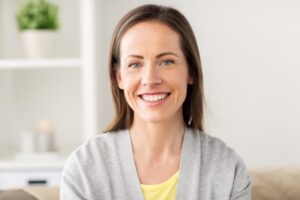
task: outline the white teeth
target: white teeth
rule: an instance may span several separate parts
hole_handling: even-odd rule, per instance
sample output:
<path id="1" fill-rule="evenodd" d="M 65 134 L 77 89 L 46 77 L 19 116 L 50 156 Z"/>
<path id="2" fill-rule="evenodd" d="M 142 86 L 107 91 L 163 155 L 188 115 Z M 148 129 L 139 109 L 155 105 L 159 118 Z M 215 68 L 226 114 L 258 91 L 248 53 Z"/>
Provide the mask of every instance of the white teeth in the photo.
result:
<path id="1" fill-rule="evenodd" d="M 155 95 L 144 95 L 140 96 L 143 97 L 141 98 L 147 101 L 154 102 L 154 101 L 158 101 L 165 98 L 166 96 L 167 98 L 167 93 L 163 94 Z"/>

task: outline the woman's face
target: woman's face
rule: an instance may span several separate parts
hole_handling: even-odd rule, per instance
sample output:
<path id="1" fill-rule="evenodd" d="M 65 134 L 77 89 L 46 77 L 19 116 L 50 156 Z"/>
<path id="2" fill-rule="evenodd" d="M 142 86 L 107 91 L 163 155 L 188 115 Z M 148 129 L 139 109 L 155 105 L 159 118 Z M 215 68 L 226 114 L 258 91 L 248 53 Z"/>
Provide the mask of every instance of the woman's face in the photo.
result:
<path id="1" fill-rule="evenodd" d="M 119 88 L 123 90 L 127 102 L 134 112 L 134 120 L 141 120 L 149 122 L 162 122 L 168 120 L 176 120 L 183 117 L 182 112 L 182 106 L 187 94 L 187 85 L 193 83 L 188 74 L 188 66 L 184 55 L 180 47 L 180 39 L 178 34 L 166 25 L 158 22 L 142 22 L 135 25 L 128 30 L 121 39 L 120 50 L 120 67 L 116 75 Z"/>

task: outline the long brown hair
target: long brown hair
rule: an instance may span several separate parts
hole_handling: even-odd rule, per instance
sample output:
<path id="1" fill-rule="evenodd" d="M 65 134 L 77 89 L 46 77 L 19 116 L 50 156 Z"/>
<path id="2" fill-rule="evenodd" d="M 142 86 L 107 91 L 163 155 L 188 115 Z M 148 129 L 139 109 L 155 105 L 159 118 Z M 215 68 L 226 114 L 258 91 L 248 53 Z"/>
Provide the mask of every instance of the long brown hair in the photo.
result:
<path id="1" fill-rule="evenodd" d="M 133 120 L 133 110 L 127 104 L 123 90 L 119 89 L 116 77 L 116 73 L 120 66 L 120 46 L 121 40 L 125 32 L 135 24 L 147 21 L 157 21 L 166 25 L 179 34 L 180 38 L 180 46 L 188 64 L 188 72 L 193 81 L 192 85 L 188 85 L 186 98 L 183 104 L 183 116 L 186 126 L 197 129 L 203 130 L 204 97 L 203 88 L 203 78 L 201 66 L 200 56 L 195 36 L 189 23 L 185 17 L 177 10 L 173 8 L 159 5 L 147 4 L 133 9 L 122 18 L 117 25 L 112 38 L 109 60 L 109 68 L 111 87 L 115 109 L 115 118 L 105 131 L 106 132 L 114 131 L 122 129 L 127 129 L 131 127 Z"/>

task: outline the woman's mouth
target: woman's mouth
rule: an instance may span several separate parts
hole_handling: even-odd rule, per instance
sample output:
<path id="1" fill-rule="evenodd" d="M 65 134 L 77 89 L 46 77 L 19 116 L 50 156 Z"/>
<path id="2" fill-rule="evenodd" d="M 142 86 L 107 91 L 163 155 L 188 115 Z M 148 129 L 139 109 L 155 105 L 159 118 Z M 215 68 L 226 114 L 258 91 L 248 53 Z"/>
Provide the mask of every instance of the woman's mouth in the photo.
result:
<path id="1" fill-rule="evenodd" d="M 140 98 L 145 101 L 150 102 L 158 102 L 163 100 L 169 96 L 171 94 L 169 93 L 158 93 L 156 94 L 145 94 L 139 95 Z"/>
<path id="2" fill-rule="evenodd" d="M 164 94 L 160 94 L 146 95 L 140 95 L 141 98 L 146 101 L 153 102 L 161 100 L 167 97 L 168 95 L 168 93 L 162 93 Z"/>

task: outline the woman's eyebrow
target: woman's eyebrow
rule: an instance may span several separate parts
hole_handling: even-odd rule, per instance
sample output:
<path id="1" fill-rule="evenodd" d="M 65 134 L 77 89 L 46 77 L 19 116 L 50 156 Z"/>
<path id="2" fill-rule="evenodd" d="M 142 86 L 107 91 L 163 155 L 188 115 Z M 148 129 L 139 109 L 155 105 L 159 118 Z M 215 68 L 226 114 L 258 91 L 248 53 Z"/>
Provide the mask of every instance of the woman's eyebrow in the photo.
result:
<path id="1" fill-rule="evenodd" d="M 160 58 L 167 55 L 172 55 L 178 57 L 178 55 L 172 52 L 164 52 L 159 54 L 155 57 L 158 58 Z M 128 59 L 130 57 L 141 59 L 144 59 L 144 57 L 140 55 L 136 54 L 131 54 L 127 56 L 126 57 L 124 60 Z"/>
<path id="2" fill-rule="evenodd" d="M 159 54 L 155 57 L 158 58 L 160 58 L 166 55 L 172 55 L 178 57 L 178 55 L 172 52 L 164 52 Z"/>
<path id="3" fill-rule="evenodd" d="M 127 56 L 124 58 L 124 61 L 131 57 L 141 59 L 145 58 L 144 57 L 140 55 L 135 54 L 131 54 Z"/>

